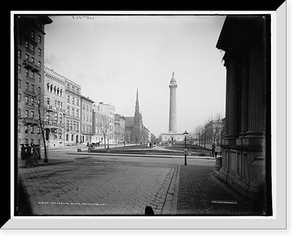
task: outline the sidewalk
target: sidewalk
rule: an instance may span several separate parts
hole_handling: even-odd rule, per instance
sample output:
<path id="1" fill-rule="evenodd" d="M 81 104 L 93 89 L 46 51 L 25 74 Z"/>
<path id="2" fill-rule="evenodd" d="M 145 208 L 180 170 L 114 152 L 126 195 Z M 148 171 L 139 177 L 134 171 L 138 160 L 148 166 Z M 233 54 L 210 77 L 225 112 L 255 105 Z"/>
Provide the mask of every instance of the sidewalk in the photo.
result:
<path id="1" fill-rule="evenodd" d="M 181 165 L 179 175 L 178 197 L 177 206 L 177 215 L 214 216 L 263 216 L 264 214 L 262 209 L 252 200 L 245 198 L 242 196 L 228 185 L 216 177 L 213 171 L 213 166 L 198 166 L 186 165 L 188 166 Z"/>

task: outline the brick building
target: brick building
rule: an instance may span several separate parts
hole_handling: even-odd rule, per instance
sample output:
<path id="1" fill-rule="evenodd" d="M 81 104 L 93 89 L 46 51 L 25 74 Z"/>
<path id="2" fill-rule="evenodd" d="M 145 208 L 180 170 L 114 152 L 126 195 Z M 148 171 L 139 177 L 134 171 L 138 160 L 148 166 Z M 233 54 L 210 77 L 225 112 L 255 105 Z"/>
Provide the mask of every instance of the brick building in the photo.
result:
<path id="1" fill-rule="evenodd" d="M 15 59 L 17 64 L 16 71 L 17 87 L 16 91 L 17 103 L 17 121 L 18 141 L 18 145 L 23 144 L 42 144 L 42 137 L 39 125 L 38 104 L 38 100 L 42 99 L 44 95 L 44 44 L 45 34 L 44 25 L 53 23 L 49 17 L 44 15 L 37 16 L 15 15 L 15 38 L 17 51 Z"/>

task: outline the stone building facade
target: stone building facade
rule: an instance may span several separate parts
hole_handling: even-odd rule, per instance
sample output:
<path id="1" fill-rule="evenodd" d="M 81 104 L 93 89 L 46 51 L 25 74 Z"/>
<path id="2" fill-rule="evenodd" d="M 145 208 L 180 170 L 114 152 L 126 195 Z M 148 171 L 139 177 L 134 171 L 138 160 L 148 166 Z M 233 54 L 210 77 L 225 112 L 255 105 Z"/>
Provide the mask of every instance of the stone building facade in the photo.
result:
<path id="1" fill-rule="evenodd" d="M 65 125 L 66 129 L 65 136 L 65 145 L 74 145 L 80 143 L 80 139 L 81 113 L 81 86 L 78 84 L 66 78 L 65 77 L 66 92 L 65 90 L 66 100 L 66 123 Z"/>
<path id="2" fill-rule="evenodd" d="M 65 82 L 64 77 L 58 74 L 51 69 L 44 67 L 44 111 L 46 114 L 45 126 L 47 147 L 57 147 L 64 146 L 65 136 L 65 117 L 66 113 L 65 90 Z"/>
<path id="3" fill-rule="evenodd" d="M 24 15 L 20 16 L 16 15 L 14 20 L 15 22 L 15 26 L 16 54 L 15 59 L 17 64 L 16 69 L 16 92 L 17 102 L 17 117 L 18 147 L 21 144 L 42 144 L 43 141 L 39 125 L 38 101 L 43 99 L 44 93 L 44 40 L 45 34 L 44 25 L 52 23 L 52 20 L 48 17 L 44 15 L 38 16 L 28 16 Z"/>
<path id="4" fill-rule="evenodd" d="M 93 105 L 94 101 L 89 98 L 82 95 L 81 98 L 81 124 L 80 135 L 81 133 L 80 143 L 90 143 L 92 142 L 93 128 Z"/>
<path id="5" fill-rule="evenodd" d="M 226 109 L 224 138 L 221 145 L 222 151 L 222 165 L 219 173 L 219 177 L 245 196 L 250 198 L 254 198 L 262 202 L 264 205 L 269 203 L 267 195 L 269 195 L 270 189 L 269 185 L 271 161 L 269 156 L 270 146 L 270 141 L 266 135 L 269 134 L 268 119 L 270 100 L 269 94 L 270 90 L 270 24 L 268 16 L 230 16 L 226 18 L 217 43 L 216 47 L 225 52 L 223 57 L 224 65 L 227 71 L 226 78 Z"/>

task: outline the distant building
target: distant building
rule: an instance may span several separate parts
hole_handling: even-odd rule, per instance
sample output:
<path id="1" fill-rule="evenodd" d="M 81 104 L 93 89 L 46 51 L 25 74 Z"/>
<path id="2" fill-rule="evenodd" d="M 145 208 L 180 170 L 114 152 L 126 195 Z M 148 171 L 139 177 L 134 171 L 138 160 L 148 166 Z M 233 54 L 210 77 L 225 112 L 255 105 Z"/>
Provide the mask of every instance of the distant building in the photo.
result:
<path id="1" fill-rule="evenodd" d="M 94 121 L 93 127 L 94 133 L 92 138 L 92 142 L 98 143 L 106 145 L 115 143 L 115 107 L 112 105 L 108 103 L 99 102 L 99 104 L 97 105 L 93 104 L 93 123 Z"/>
<path id="2" fill-rule="evenodd" d="M 53 23 L 51 19 L 45 15 L 33 16 L 28 16 L 24 15 L 20 16 L 15 15 L 15 38 L 17 42 L 17 54 L 16 58 L 17 66 L 17 108 L 18 120 L 17 124 L 18 126 L 17 130 L 18 134 L 18 145 L 23 144 L 42 144 L 42 137 L 39 125 L 38 104 L 38 100 L 42 101 L 44 96 L 44 36 L 45 34 L 44 25 Z"/>
<path id="3" fill-rule="evenodd" d="M 92 132 L 93 134 L 92 139 L 92 143 L 96 143 L 101 144 L 103 141 L 103 136 L 101 128 L 101 123 L 102 113 L 100 113 L 99 108 L 99 106 L 95 106 L 95 103 L 93 106 L 92 121 L 93 119 L 92 126 Z"/>
<path id="4" fill-rule="evenodd" d="M 68 145 L 74 145 L 79 143 L 80 141 L 80 135 L 81 117 L 80 119 L 81 113 L 80 115 L 81 107 L 81 86 L 78 84 L 66 78 L 65 77 L 66 93 L 66 125 L 65 144 Z"/>
<path id="5" fill-rule="evenodd" d="M 81 133 L 80 143 L 90 143 L 92 142 L 93 128 L 93 105 L 94 101 L 85 96 L 81 95 L 81 126 L 80 135 Z"/>
<path id="6" fill-rule="evenodd" d="M 124 143 L 125 141 L 125 119 L 126 121 L 125 117 L 119 114 L 115 114 L 115 126 L 114 130 L 115 134 L 115 139 L 116 143 Z"/>

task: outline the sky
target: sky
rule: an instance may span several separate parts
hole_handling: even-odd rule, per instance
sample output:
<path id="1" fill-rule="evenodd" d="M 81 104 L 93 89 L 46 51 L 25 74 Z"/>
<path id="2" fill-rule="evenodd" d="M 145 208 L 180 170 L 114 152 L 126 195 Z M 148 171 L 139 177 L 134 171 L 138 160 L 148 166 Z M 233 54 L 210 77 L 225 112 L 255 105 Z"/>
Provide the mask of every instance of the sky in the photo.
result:
<path id="1" fill-rule="evenodd" d="M 54 23 L 45 26 L 45 65 L 61 75 L 79 84 L 83 95 L 93 100 L 96 104 L 100 102 L 109 103 L 115 107 L 116 113 L 126 116 L 134 116 L 136 95 L 138 88 L 140 109 L 142 113 L 144 125 L 157 137 L 162 133 L 168 132 L 169 118 L 169 84 L 174 70 L 177 83 L 177 133 L 186 131 L 193 133 L 197 125 L 202 125 L 211 117 L 219 113 L 224 117 L 225 105 L 225 68 L 222 62 L 222 53 L 215 47 L 224 21 L 225 16 L 183 15 L 125 15 L 101 16 L 97 15 L 81 17 L 73 15 L 61 16 L 50 16 Z"/>

